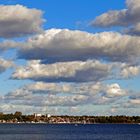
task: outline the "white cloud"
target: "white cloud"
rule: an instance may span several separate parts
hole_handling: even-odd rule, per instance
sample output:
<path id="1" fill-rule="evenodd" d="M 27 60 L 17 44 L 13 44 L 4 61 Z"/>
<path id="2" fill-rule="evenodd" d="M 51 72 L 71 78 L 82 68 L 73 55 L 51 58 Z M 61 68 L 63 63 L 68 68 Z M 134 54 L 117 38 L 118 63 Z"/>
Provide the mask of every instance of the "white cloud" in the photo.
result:
<path id="1" fill-rule="evenodd" d="M 119 10 L 110 11 L 101 15 L 95 18 L 97 19 L 93 20 L 91 24 L 94 26 L 100 26 L 104 27 L 113 26 L 127 26 L 135 24 L 139 22 L 140 22 L 140 14 L 139 16 L 140 10 L 140 0 L 126 0 L 127 9 Z"/>
<path id="2" fill-rule="evenodd" d="M 2 42 L 0 42 L 0 52 L 4 52 L 4 51 L 14 48 L 18 48 L 16 47 L 20 46 L 21 43 L 16 42 L 12 40 L 5 40 Z"/>
<path id="3" fill-rule="evenodd" d="M 106 85 L 102 83 L 84 83 L 80 84 L 74 83 L 50 83 L 36 82 L 38 83 L 33 83 L 25 86 L 14 91 L 10 92 L 2 97 L 1 98 L 1 105 L 0 110 L 5 110 L 2 108 L 6 107 L 6 110 L 3 112 L 9 112 L 14 110 L 15 111 L 19 109 L 23 112 L 27 114 L 30 109 L 30 112 L 41 112 L 50 111 L 54 114 L 55 113 L 51 111 L 55 109 L 56 108 L 61 110 L 56 111 L 57 113 L 60 111 L 62 112 L 59 114 L 71 113 L 66 111 L 68 108 L 73 110 L 73 109 L 77 108 L 80 113 L 83 107 L 87 108 L 89 106 L 97 106 L 98 113 L 102 113 L 100 109 L 104 105 L 108 106 L 112 105 L 123 98 L 127 96 L 128 96 L 128 91 L 122 88 L 116 83 L 110 85 Z M 75 114 L 79 114 L 76 111 Z"/>
<path id="4" fill-rule="evenodd" d="M 14 64 L 13 62 L 9 60 L 5 60 L 0 58 L 0 73 L 4 72 L 5 71 L 9 68 L 15 65 Z"/>
<path id="5" fill-rule="evenodd" d="M 139 36 L 140 34 L 140 14 L 139 16 L 140 10 L 140 0 L 126 0 L 126 3 L 127 9 L 117 10 L 110 11 L 105 13 L 101 15 L 96 17 L 96 19 L 91 22 L 91 25 L 93 26 L 106 27 L 117 26 L 121 26 L 128 27 L 123 30 L 123 33 L 132 35 L 136 35 Z"/>
<path id="6" fill-rule="evenodd" d="M 126 9 L 122 9 L 124 10 L 116 11 L 118 10 L 110 11 L 101 15 L 97 17 L 96 18 L 96 19 L 91 22 L 91 25 L 96 26 L 106 27 L 111 26 L 126 26 L 128 23 L 124 20 L 128 20 L 126 18 L 127 11 Z"/>
<path id="7" fill-rule="evenodd" d="M 122 89 L 121 89 L 119 85 L 115 83 L 116 84 L 112 84 L 107 86 L 106 95 L 108 97 L 114 97 L 126 95 L 126 91 Z"/>
<path id="8" fill-rule="evenodd" d="M 140 69 L 140 67 L 138 66 L 129 65 L 125 63 L 105 63 L 95 60 L 79 61 L 59 62 L 51 64 L 42 64 L 40 60 L 31 60 L 33 61 L 28 61 L 27 65 L 23 66 L 18 66 L 15 71 L 12 75 L 12 78 L 21 80 L 24 79 L 30 79 L 36 81 L 56 82 L 88 82 L 92 81 L 94 82 L 103 81 L 109 79 L 126 79 L 131 78 L 135 76 L 139 75 Z M 43 85 L 38 85 L 41 86 Z"/>
<path id="9" fill-rule="evenodd" d="M 139 75 L 140 71 L 140 66 L 124 66 L 122 69 L 121 73 L 119 74 L 124 78 L 129 78 Z"/>
<path id="10" fill-rule="evenodd" d="M 0 37 L 7 37 L 5 38 L 12 37 L 17 37 L 26 35 L 30 34 L 37 33 L 41 32 L 42 30 L 41 26 L 43 22 L 42 15 L 42 11 L 35 9 L 30 9 L 24 6 L 20 5 L 0 5 Z"/>
<path id="11" fill-rule="evenodd" d="M 61 62 L 50 64 L 41 64 L 39 60 L 34 60 L 28 62 L 27 66 L 23 67 L 18 67 L 14 73 L 13 72 L 12 78 L 17 79 L 29 79 L 41 81 L 57 82 L 57 81 L 76 82 L 96 81 L 102 80 L 105 78 L 107 78 L 110 72 L 111 68 L 111 66 L 106 64 L 100 63 L 99 61 L 95 61 L 89 60 L 84 62 L 82 61 L 63 62 Z"/>
<path id="12" fill-rule="evenodd" d="M 97 105 L 104 104 L 109 104 L 113 102 L 117 99 L 126 95 L 128 91 L 123 89 L 117 84 L 106 85 L 99 83 L 86 83 L 80 84 L 56 83 L 45 83 L 40 82 L 32 84 L 31 84 L 19 89 L 9 93 L 1 99 L 5 101 L 12 104 L 36 106 L 74 106 L 88 104 L 99 104 Z"/>
<path id="13" fill-rule="evenodd" d="M 65 61 L 80 60 L 94 59 L 96 58 L 105 60 L 110 61 L 125 61 L 134 62 L 139 60 L 140 54 L 140 38 L 138 37 L 131 36 L 127 35 L 122 35 L 118 33 L 114 32 L 106 32 L 94 34 L 86 32 L 78 31 L 79 30 L 57 29 L 49 29 L 51 30 L 47 30 L 44 34 L 41 34 L 29 39 L 26 43 L 22 44 L 22 46 L 19 50 L 18 55 L 19 58 L 28 59 L 41 59 L 47 62 Z"/>

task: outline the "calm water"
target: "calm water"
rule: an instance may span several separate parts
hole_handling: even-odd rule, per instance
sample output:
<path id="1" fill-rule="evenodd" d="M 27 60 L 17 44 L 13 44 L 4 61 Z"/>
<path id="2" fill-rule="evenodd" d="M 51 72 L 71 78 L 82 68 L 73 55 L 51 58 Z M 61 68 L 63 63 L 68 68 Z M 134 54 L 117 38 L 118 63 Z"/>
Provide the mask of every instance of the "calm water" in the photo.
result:
<path id="1" fill-rule="evenodd" d="M 76 126 L 71 124 L 72 125 L 62 124 L 56 124 L 52 125 L 44 124 L 0 124 L 0 140 L 140 140 L 140 125 L 122 124 L 102 124 L 84 125 L 80 125 Z"/>

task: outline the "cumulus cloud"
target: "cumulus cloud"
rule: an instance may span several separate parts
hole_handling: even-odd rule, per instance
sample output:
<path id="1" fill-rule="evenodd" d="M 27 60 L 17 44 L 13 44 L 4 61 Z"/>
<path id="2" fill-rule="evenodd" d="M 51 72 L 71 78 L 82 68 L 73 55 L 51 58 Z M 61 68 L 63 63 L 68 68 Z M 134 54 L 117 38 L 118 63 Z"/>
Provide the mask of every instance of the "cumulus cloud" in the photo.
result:
<path id="1" fill-rule="evenodd" d="M 128 10 L 124 9 L 120 11 L 114 10 L 115 11 L 110 11 L 101 15 L 97 17 L 96 18 L 96 19 L 92 21 L 91 25 L 96 26 L 106 27 L 111 26 L 126 26 L 128 24 L 126 16 L 127 11 Z"/>
<path id="2" fill-rule="evenodd" d="M 78 112 L 81 112 L 82 108 L 87 108 L 88 106 L 92 106 L 96 107 L 97 106 L 98 113 L 102 113 L 100 110 L 100 106 L 104 105 L 108 106 L 113 105 L 118 101 L 127 96 L 129 91 L 120 87 L 121 86 L 116 83 L 110 84 L 104 84 L 99 82 L 95 83 L 79 83 L 81 84 L 73 83 L 51 83 L 37 82 L 35 83 L 29 84 L 24 86 L 5 95 L 4 95 L 0 98 L 1 100 L 1 105 L 0 110 L 3 110 L 4 106 L 6 110 L 7 111 L 15 111 L 18 109 L 25 113 L 30 113 L 27 111 L 34 112 L 51 111 L 55 109 L 55 108 L 59 109 L 57 113 L 61 111 L 62 114 L 66 113 L 65 111 L 68 109 L 78 108 L 77 112 L 74 114 L 78 114 Z M 70 112 L 67 113 L 70 114 Z"/>
<path id="3" fill-rule="evenodd" d="M 104 63 L 97 60 L 78 61 L 60 62 L 55 63 L 51 64 L 45 64 L 41 63 L 41 60 L 31 60 L 33 61 L 28 61 L 27 65 L 23 66 L 18 66 L 12 75 L 12 79 L 20 79 L 18 80 L 26 79 L 30 79 L 36 81 L 56 82 L 90 82 L 90 81 L 94 82 L 103 81 L 109 79 L 126 79 L 134 77 L 138 75 L 139 75 L 140 69 L 140 67 L 138 66 L 129 65 L 125 63 Z M 42 85 L 38 85 L 41 86 L 42 88 Z"/>
<path id="4" fill-rule="evenodd" d="M 27 89 L 27 91 L 30 91 L 34 94 L 36 93 L 40 94 L 40 90 L 42 89 L 43 90 L 45 94 L 53 94 L 54 96 L 54 92 L 56 94 L 64 93 L 73 94 L 88 95 L 92 96 L 96 95 L 100 93 L 103 93 L 104 96 L 108 97 L 108 94 L 110 97 L 121 96 L 122 96 L 126 94 L 126 91 L 120 87 L 117 83 L 109 85 L 106 85 L 99 82 L 95 83 L 91 82 L 92 83 L 82 83 L 78 84 L 72 83 L 51 83 L 38 82 L 28 85 L 21 89 L 26 91 L 25 89 Z M 13 93 L 15 93 L 14 91 Z M 20 91 L 19 93 L 21 93 Z"/>
<path id="5" fill-rule="evenodd" d="M 56 83 L 48 83 L 36 82 L 38 83 L 31 84 L 19 89 L 9 93 L 2 98 L 3 103 L 9 103 L 12 105 L 22 105 L 35 106 L 40 107 L 40 106 L 44 107 L 49 106 L 74 106 L 92 104 L 98 105 L 103 104 L 109 104 L 114 102 L 120 98 L 126 95 L 127 95 L 127 90 L 123 89 L 117 84 L 105 85 L 101 83 L 80 84 Z"/>
<path id="6" fill-rule="evenodd" d="M 5 71 L 9 68 L 15 65 L 14 64 L 13 62 L 9 60 L 5 60 L 1 58 L 0 59 L 0 73 L 3 73 Z"/>
<path id="7" fill-rule="evenodd" d="M 114 32 L 106 32 L 94 34 L 80 31 L 76 31 L 65 29 L 49 29 L 51 30 L 47 30 L 44 34 L 41 34 L 29 39 L 25 44 L 22 44 L 22 46 L 18 53 L 18 57 L 20 58 L 27 59 L 41 59 L 47 62 L 47 63 L 51 62 L 62 61 L 83 60 L 92 59 L 96 58 L 105 60 L 109 61 L 132 62 L 138 61 L 140 56 L 140 41 L 139 37 L 132 36 L 126 35 L 122 35 L 118 33 Z"/>
<path id="8" fill-rule="evenodd" d="M 4 97 L 4 101 L 14 105 L 20 105 L 24 106 L 24 105 L 40 107 L 55 106 L 74 106 L 87 103 L 88 96 L 84 95 L 80 95 L 76 94 L 74 95 L 70 95 L 68 96 L 64 94 L 65 95 L 60 95 L 60 92 L 58 96 L 54 95 L 56 94 L 50 94 L 54 91 L 52 90 L 49 94 L 47 90 L 46 89 L 46 94 L 40 94 L 40 90 L 38 93 L 37 91 L 39 90 L 33 90 L 33 92 L 30 90 L 26 89 L 18 89 L 18 90 L 12 93 L 10 93 Z M 63 89 L 61 92 L 63 93 Z M 55 89 L 54 92 L 56 92 Z M 23 93 L 24 92 L 26 93 Z"/>
<path id="9" fill-rule="evenodd" d="M 119 85 L 116 83 L 114 84 L 108 85 L 106 89 L 106 96 L 109 97 L 121 96 L 126 94 L 126 91 L 121 89 Z"/>
<path id="10" fill-rule="evenodd" d="M 127 9 L 117 10 L 110 11 L 105 13 L 101 15 L 96 17 L 96 19 L 91 22 L 91 25 L 94 26 L 104 27 L 119 26 L 128 27 L 123 30 L 123 33 L 132 35 L 136 35 L 139 36 L 140 34 L 140 14 L 139 16 L 140 10 L 140 0 L 126 0 L 126 3 Z"/>
<path id="11" fill-rule="evenodd" d="M 0 37 L 8 38 L 11 37 L 18 37 L 26 35 L 35 33 L 39 33 L 43 31 L 42 30 L 41 26 L 43 22 L 42 15 L 42 11 L 40 10 L 34 9 L 30 9 L 24 6 L 20 5 L 0 5 Z"/>
<path id="12" fill-rule="evenodd" d="M 140 0 L 126 0 L 127 9 L 119 10 L 110 11 L 99 16 L 94 20 L 92 21 L 92 25 L 97 26 L 107 27 L 110 26 L 126 26 L 134 24 L 140 22 L 140 14 L 139 16 L 140 10 Z"/>
<path id="13" fill-rule="evenodd" d="M 20 46 L 21 43 L 13 41 L 14 40 L 5 40 L 2 42 L 0 42 L 0 53 L 10 49 L 17 48 L 19 46 Z"/>
<path id="14" fill-rule="evenodd" d="M 22 66 L 17 68 L 15 72 L 13 73 L 12 78 L 15 79 L 30 79 L 40 81 L 56 82 L 58 81 L 75 82 L 98 81 L 103 79 L 109 76 L 111 65 L 104 64 L 99 62 L 100 61 L 95 61 L 89 60 L 84 62 L 82 61 L 63 62 L 61 62 L 50 64 L 41 64 L 39 60 L 34 60 L 28 62 L 27 66 L 23 67 Z"/>
<path id="15" fill-rule="evenodd" d="M 121 74 L 120 75 L 124 78 L 131 78 L 135 76 L 139 75 L 140 71 L 140 66 L 124 66 L 121 71 Z"/>

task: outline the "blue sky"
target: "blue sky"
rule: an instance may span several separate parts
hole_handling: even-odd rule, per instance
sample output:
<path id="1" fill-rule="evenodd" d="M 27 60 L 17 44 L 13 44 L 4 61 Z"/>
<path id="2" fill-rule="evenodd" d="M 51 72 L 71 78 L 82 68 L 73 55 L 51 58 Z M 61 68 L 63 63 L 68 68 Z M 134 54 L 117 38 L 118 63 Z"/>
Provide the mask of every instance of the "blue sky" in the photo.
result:
<path id="1" fill-rule="evenodd" d="M 140 30 L 140 15 L 139 17 L 140 7 L 139 0 L 119 0 L 115 1 L 109 0 L 51 0 L 42 0 L 38 1 L 28 0 L 5 0 L 0 2 L 0 39 L 0 86 L 0 97 L 1 103 L 0 112 L 14 112 L 20 110 L 25 114 L 29 114 L 35 112 L 56 114 L 81 115 L 140 115 L 139 107 L 140 105 L 140 89 L 139 85 L 140 79 L 140 56 L 140 44 L 139 40 Z"/>
<path id="2" fill-rule="evenodd" d="M 35 8 L 43 10 L 44 14 L 44 17 L 47 21 L 45 25 L 44 23 L 45 29 L 54 28 L 62 28 L 77 29 L 81 27 L 79 27 L 77 26 L 77 22 L 81 22 L 83 31 L 84 30 L 87 30 L 91 32 L 92 32 L 95 30 L 93 28 L 87 28 L 88 22 L 94 18 L 98 15 L 99 15 L 106 11 L 116 9 L 121 9 L 125 6 L 125 2 L 121 0 L 114 1 L 110 0 L 106 1 L 106 0 L 101 1 L 97 0 L 91 1 L 93 0 L 84 1 L 86 0 L 60 0 L 62 1 L 54 0 L 44 0 L 36 1 L 22 0 L 18 0 L 18 3 L 16 0 L 12 0 L 9 2 L 5 2 L 0 4 L 19 4 L 24 5 L 30 8 Z M 95 31 L 96 32 L 96 28 Z"/>

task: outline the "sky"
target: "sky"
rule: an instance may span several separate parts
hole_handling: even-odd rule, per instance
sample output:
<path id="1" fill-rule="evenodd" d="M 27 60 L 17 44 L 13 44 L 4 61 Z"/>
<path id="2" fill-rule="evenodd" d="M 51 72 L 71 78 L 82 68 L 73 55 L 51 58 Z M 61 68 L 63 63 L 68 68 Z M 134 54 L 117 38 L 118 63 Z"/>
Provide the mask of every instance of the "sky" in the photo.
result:
<path id="1" fill-rule="evenodd" d="M 21 111 L 25 114 L 40 113 L 44 114 L 48 113 L 54 115 L 136 115 L 140 115 L 140 85 L 140 23 L 140 0 L 118 0 L 116 1 L 110 0 L 40 0 L 0 0 L 0 85 L 0 112 L 9 113 L 13 113 L 16 111 Z"/>

